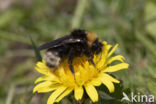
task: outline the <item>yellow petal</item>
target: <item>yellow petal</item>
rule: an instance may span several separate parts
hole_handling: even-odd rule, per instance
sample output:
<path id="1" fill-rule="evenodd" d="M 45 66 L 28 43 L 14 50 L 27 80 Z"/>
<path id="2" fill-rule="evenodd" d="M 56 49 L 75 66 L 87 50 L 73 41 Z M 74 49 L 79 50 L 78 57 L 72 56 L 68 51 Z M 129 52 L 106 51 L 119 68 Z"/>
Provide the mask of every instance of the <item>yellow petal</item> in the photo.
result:
<path id="1" fill-rule="evenodd" d="M 104 73 L 102 73 L 102 77 L 116 83 L 120 83 L 120 81 L 119 81 L 108 74 Z"/>
<path id="2" fill-rule="evenodd" d="M 35 84 L 39 82 L 44 81 L 48 79 L 48 76 L 44 76 L 40 77 L 35 80 Z"/>
<path id="3" fill-rule="evenodd" d="M 110 57 L 114 52 L 117 48 L 118 46 L 118 44 L 116 44 L 113 48 L 108 54 L 108 57 Z"/>
<path id="4" fill-rule="evenodd" d="M 104 66 L 106 59 L 107 52 L 103 51 L 102 55 L 98 55 L 100 56 L 96 59 L 95 63 L 96 61 L 96 66 L 99 70 L 102 66 Z"/>
<path id="5" fill-rule="evenodd" d="M 106 45 L 106 50 L 109 51 L 112 46 L 113 45 Z"/>
<path id="6" fill-rule="evenodd" d="M 52 82 L 48 81 L 44 82 L 43 82 L 35 86 L 33 90 L 33 93 L 37 92 L 36 91 L 40 93 L 40 92 L 44 93 L 42 92 L 49 92 L 54 90 L 60 86 L 59 84 L 53 84 Z"/>
<path id="7" fill-rule="evenodd" d="M 119 70 L 126 69 L 128 68 L 129 64 L 125 63 L 122 63 L 115 65 L 107 67 L 107 68 L 102 70 L 102 72 L 115 72 Z"/>
<path id="8" fill-rule="evenodd" d="M 57 70 L 59 75 L 59 76 L 64 77 L 62 78 L 66 77 L 66 75 L 65 71 L 63 67 L 61 67 Z"/>
<path id="9" fill-rule="evenodd" d="M 42 81 L 47 81 L 45 80 L 49 81 L 55 79 L 54 78 L 55 77 L 43 76 L 41 77 L 40 77 L 35 80 L 35 84 Z M 53 78 L 53 79 L 52 79 L 52 78 Z"/>
<path id="10" fill-rule="evenodd" d="M 101 78 L 102 83 L 108 88 L 109 92 L 114 92 L 114 85 L 110 79 L 108 78 L 107 77 L 107 76 L 103 75 L 105 74 L 102 74 L 100 80 Z"/>
<path id="11" fill-rule="evenodd" d="M 93 79 L 91 79 L 93 80 L 89 83 L 95 86 L 100 86 L 102 82 L 101 81 L 98 77 Z"/>
<path id="12" fill-rule="evenodd" d="M 40 73 L 46 75 L 52 74 L 49 68 L 48 68 L 44 66 L 43 67 L 41 62 L 39 62 L 38 65 L 40 67 L 35 67 L 35 71 L 36 70 Z"/>
<path id="13" fill-rule="evenodd" d="M 122 57 L 124 56 L 118 55 L 113 57 L 109 59 L 108 59 L 106 63 L 108 64 L 112 63 L 112 62 L 117 60 L 123 62 L 125 61 L 122 61 L 126 58 Z"/>
<path id="14" fill-rule="evenodd" d="M 105 41 L 101 42 L 105 45 L 107 45 L 107 42 Z"/>
<path id="15" fill-rule="evenodd" d="M 65 90 L 56 100 L 56 102 L 58 102 L 66 96 L 72 92 L 73 88 L 69 88 Z"/>
<path id="16" fill-rule="evenodd" d="M 98 100 L 98 94 L 94 86 L 89 84 L 86 84 L 85 87 L 87 93 L 90 98 L 93 102 L 97 102 Z"/>
<path id="17" fill-rule="evenodd" d="M 115 90 L 114 85 L 111 81 L 104 80 L 102 81 L 103 83 L 108 89 L 110 93 L 114 92 L 114 88 Z"/>
<path id="18" fill-rule="evenodd" d="M 47 104 L 52 104 L 57 101 L 55 100 L 68 88 L 63 86 L 62 86 L 58 88 L 56 89 L 58 90 L 56 90 L 50 95 L 48 99 Z"/>
<path id="19" fill-rule="evenodd" d="M 84 91 L 82 87 L 81 86 L 79 87 L 75 87 L 74 91 L 74 95 L 76 100 L 80 100 L 82 98 Z"/>
<path id="20" fill-rule="evenodd" d="M 55 82 L 60 83 L 60 82 L 59 78 L 52 74 L 49 76 L 43 76 L 36 79 L 35 84 L 42 81 L 51 81 Z"/>

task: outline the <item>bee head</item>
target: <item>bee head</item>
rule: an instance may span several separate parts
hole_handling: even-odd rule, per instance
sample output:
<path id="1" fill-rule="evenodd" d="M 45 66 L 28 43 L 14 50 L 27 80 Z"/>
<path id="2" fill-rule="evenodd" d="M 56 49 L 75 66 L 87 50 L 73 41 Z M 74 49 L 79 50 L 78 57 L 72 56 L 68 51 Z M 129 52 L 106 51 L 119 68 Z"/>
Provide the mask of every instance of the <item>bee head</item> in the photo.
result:
<path id="1" fill-rule="evenodd" d="M 95 33 L 88 31 L 87 31 L 86 35 L 87 33 L 87 38 L 88 42 L 87 43 L 91 50 L 91 52 L 98 54 L 99 53 L 103 50 L 102 49 L 103 44 L 100 42 Z"/>
<path id="2" fill-rule="evenodd" d="M 91 51 L 94 53 L 98 54 L 98 53 L 102 52 L 102 50 L 103 44 L 98 40 L 100 39 L 96 39 L 93 43 L 91 47 Z"/>

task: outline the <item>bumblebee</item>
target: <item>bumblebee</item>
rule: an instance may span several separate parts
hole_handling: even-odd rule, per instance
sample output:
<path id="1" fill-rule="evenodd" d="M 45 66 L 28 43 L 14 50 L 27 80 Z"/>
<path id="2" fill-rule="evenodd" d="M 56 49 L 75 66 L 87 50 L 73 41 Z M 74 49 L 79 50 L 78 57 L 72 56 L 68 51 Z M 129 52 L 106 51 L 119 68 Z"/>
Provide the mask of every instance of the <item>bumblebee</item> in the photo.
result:
<path id="1" fill-rule="evenodd" d="M 95 67 L 95 63 L 93 62 L 93 58 L 94 54 L 98 54 L 98 53 L 102 52 L 102 48 L 103 46 L 102 42 L 100 42 L 99 38 L 92 32 L 84 30 L 79 29 L 72 31 L 70 34 L 55 40 L 44 44 L 39 47 L 39 50 L 47 49 L 47 51 L 44 57 L 45 62 L 46 60 L 46 65 L 51 68 L 55 69 L 63 60 L 67 58 L 68 60 L 69 67 L 72 73 L 74 74 L 74 71 L 72 63 L 74 58 L 76 57 L 80 57 L 84 55 L 88 58 L 89 62 L 91 62 Z"/>

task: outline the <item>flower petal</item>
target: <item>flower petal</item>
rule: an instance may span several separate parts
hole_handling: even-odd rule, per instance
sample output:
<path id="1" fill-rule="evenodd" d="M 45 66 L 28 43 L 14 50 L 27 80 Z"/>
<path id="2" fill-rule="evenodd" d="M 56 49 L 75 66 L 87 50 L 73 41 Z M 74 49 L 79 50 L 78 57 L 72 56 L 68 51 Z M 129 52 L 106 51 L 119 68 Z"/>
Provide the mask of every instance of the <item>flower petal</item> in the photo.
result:
<path id="1" fill-rule="evenodd" d="M 109 59 L 108 59 L 106 63 L 109 64 L 113 62 L 114 61 L 118 60 L 119 61 L 124 62 L 124 58 L 125 59 L 123 56 L 119 55 L 113 57 Z"/>
<path id="2" fill-rule="evenodd" d="M 108 54 L 108 57 L 110 57 L 114 52 L 117 48 L 118 46 L 118 44 L 116 44 L 113 48 Z"/>
<path id="3" fill-rule="evenodd" d="M 41 77 L 40 77 L 35 80 L 35 84 L 37 84 L 39 82 L 44 81 L 48 79 L 48 76 L 43 76 Z"/>
<path id="4" fill-rule="evenodd" d="M 57 101 L 55 100 L 68 88 L 63 86 L 62 86 L 58 88 L 56 89 L 58 90 L 56 90 L 50 95 L 48 99 L 47 104 L 52 104 Z"/>
<path id="5" fill-rule="evenodd" d="M 98 100 L 98 94 L 94 86 L 90 84 L 86 84 L 85 87 L 87 93 L 90 98 L 93 102 L 97 102 Z"/>
<path id="6" fill-rule="evenodd" d="M 104 75 L 106 74 L 101 74 L 101 78 L 100 78 L 103 84 L 108 88 L 109 92 L 114 92 L 114 88 L 115 90 L 114 85 L 110 79 L 106 76 Z"/>
<path id="7" fill-rule="evenodd" d="M 105 41 L 101 42 L 105 45 L 107 45 L 107 42 Z"/>
<path id="8" fill-rule="evenodd" d="M 46 75 L 52 74 L 51 70 L 45 65 L 46 64 L 42 62 L 38 62 L 37 64 L 37 68 L 36 66 L 35 69 L 36 70 L 40 73 Z"/>
<path id="9" fill-rule="evenodd" d="M 114 84 L 110 81 L 104 80 L 102 81 L 103 83 L 108 89 L 110 93 L 114 92 L 115 86 L 114 88 Z"/>
<path id="10" fill-rule="evenodd" d="M 107 52 L 106 51 L 102 51 L 104 52 L 100 55 L 99 55 L 98 59 L 97 57 L 95 63 L 96 61 L 96 67 L 99 69 L 105 65 L 106 58 L 107 56 Z"/>
<path id="11" fill-rule="evenodd" d="M 119 81 L 108 74 L 104 73 L 102 73 L 103 75 L 102 74 L 103 78 L 105 78 L 111 81 L 116 83 L 120 83 L 120 81 Z"/>
<path id="12" fill-rule="evenodd" d="M 109 51 L 112 46 L 113 45 L 106 45 L 107 52 L 108 51 Z"/>
<path id="13" fill-rule="evenodd" d="M 46 82 L 43 82 L 35 86 L 33 90 L 33 93 L 37 92 L 36 91 L 40 93 L 43 92 L 41 93 L 45 92 L 49 92 L 54 90 L 60 86 L 60 84 L 53 84 L 53 83 L 49 81 L 44 81 Z"/>
<path id="14" fill-rule="evenodd" d="M 42 81 L 52 81 L 61 82 L 59 80 L 55 75 L 51 74 L 50 76 L 43 76 L 36 79 L 35 84 Z"/>
<path id="15" fill-rule="evenodd" d="M 56 102 L 58 102 L 70 93 L 72 92 L 73 88 L 69 88 L 65 90 L 56 100 Z"/>
<path id="16" fill-rule="evenodd" d="M 129 67 L 129 64 L 125 63 L 121 63 L 113 66 L 110 66 L 105 69 L 102 70 L 102 72 L 115 72 L 119 70 L 126 69 Z"/>
<path id="17" fill-rule="evenodd" d="M 79 87 L 75 87 L 74 91 L 74 95 L 76 100 L 80 100 L 82 98 L 84 91 L 82 87 L 81 86 Z"/>
<path id="18" fill-rule="evenodd" d="M 100 86 L 102 82 L 101 81 L 99 78 L 99 77 L 92 79 L 91 83 L 90 81 L 89 83 L 95 86 Z"/>

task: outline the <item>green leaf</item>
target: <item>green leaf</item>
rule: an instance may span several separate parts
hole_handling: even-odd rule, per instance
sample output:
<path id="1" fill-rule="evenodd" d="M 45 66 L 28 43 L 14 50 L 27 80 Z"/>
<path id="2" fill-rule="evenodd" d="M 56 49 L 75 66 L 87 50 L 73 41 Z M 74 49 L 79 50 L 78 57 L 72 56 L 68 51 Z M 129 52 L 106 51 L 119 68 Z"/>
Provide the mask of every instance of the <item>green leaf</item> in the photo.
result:
<path id="1" fill-rule="evenodd" d="M 103 91 L 100 91 L 98 92 L 101 98 L 103 99 L 110 100 L 115 99 Z"/>
<path id="2" fill-rule="evenodd" d="M 124 104 L 128 104 L 126 103 L 121 102 L 121 100 L 123 96 L 123 92 L 125 92 L 128 96 L 130 93 L 130 89 L 129 88 L 127 89 L 123 87 L 122 80 L 120 84 L 114 84 L 115 86 L 115 92 L 111 93 L 109 93 L 109 92 L 105 86 L 103 85 L 97 88 L 99 93 L 99 101 L 95 104 L 122 104 L 120 103 Z"/>
<path id="3" fill-rule="evenodd" d="M 137 30 L 136 35 L 137 39 L 143 44 L 146 50 L 151 52 L 151 55 L 152 53 L 155 58 L 156 56 L 156 51 L 155 53 L 156 49 L 154 42 L 153 43 L 150 39 L 149 40 L 147 36 L 145 36 L 145 33 L 138 31 Z"/>
<path id="4" fill-rule="evenodd" d="M 156 38 L 156 28 L 155 30 L 156 26 L 156 11 L 155 13 L 156 8 L 156 4 L 155 4 L 152 2 L 148 1 L 145 6 L 146 6 L 145 9 L 145 13 L 146 27 L 147 30 L 150 34 L 151 35 L 155 38 Z"/>
<path id="5" fill-rule="evenodd" d="M 37 45 L 36 45 L 31 36 L 30 34 L 29 37 L 29 38 L 31 42 L 34 49 L 34 50 L 36 57 L 37 62 L 38 61 L 42 61 L 42 58 L 39 50 L 38 49 Z"/>

